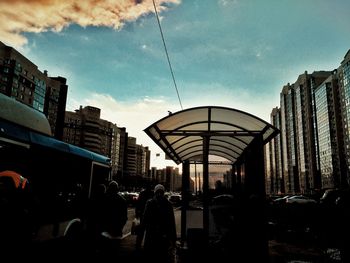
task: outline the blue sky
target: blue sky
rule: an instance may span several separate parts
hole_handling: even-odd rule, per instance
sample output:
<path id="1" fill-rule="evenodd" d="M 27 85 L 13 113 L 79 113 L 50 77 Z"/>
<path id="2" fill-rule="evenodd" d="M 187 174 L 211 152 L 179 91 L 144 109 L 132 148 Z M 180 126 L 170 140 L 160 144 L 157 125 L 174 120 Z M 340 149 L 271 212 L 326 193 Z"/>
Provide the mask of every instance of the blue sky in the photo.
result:
<path id="1" fill-rule="evenodd" d="M 243 110 L 268 121 L 272 108 L 279 105 L 279 96 L 283 86 L 289 82 L 294 83 L 299 75 L 305 71 L 330 70 L 337 68 L 350 47 L 350 1 L 300 0 L 291 1 L 283 0 L 156 0 L 167 47 L 183 109 L 206 105 L 217 105 Z M 137 143 L 151 148 L 151 164 L 158 167 L 176 164 L 154 155 L 162 152 L 142 130 L 168 114 L 168 110 L 174 112 L 182 110 L 180 105 L 169 68 L 156 18 L 154 14 L 152 1 L 95 1 L 95 6 L 91 5 L 93 1 L 0 0 L 0 40 L 16 49 L 37 65 L 40 71 L 48 70 L 49 76 L 65 76 L 69 85 L 67 111 L 90 105 L 101 108 L 101 117 L 126 128 L 130 136 L 137 137 Z"/>

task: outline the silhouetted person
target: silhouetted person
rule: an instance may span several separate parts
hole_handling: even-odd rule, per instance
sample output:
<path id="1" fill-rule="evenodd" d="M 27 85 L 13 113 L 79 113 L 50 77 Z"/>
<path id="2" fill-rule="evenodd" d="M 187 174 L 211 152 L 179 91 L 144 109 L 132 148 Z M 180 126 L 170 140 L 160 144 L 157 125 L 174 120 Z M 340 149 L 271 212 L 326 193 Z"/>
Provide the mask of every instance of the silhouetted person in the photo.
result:
<path id="1" fill-rule="evenodd" d="M 0 172 L 0 251 L 1 257 L 6 257 L 6 255 L 10 257 L 12 262 L 14 259 L 19 259 L 19 257 L 28 253 L 32 235 L 32 220 L 30 208 L 30 201 L 28 189 L 28 180 L 14 171 L 5 170 L 7 171 Z"/>
<path id="2" fill-rule="evenodd" d="M 123 234 L 123 228 L 127 221 L 127 202 L 124 197 L 120 195 L 119 190 L 119 184 L 115 181 L 111 181 L 108 186 L 106 193 L 105 204 L 105 210 L 104 214 L 105 220 L 105 226 L 104 228 L 106 237 L 115 238 L 121 238 Z"/>
<path id="3" fill-rule="evenodd" d="M 221 180 L 217 180 L 215 183 L 215 189 L 214 193 L 215 195 L 219 195 L 224 194 L 225 190 L 224 186 L 223 185 Z"/>
<path id="4" fill-rule="evenodd" d="M 118 257 L 118 251 L 123 234 L 123 228 L 127 221 L 127 202 L 124 197 L 120 195 L 119 190 L 119 184 L 115 181 L 111 181 L 108 186 L 105 196 L 103 218 L 103 227 L 101 249 L 103 260 L 114 257 Z"/>
<path id="5" fill-rule="evenodd" d="M 341 262 L 350 262 L 350 224 L 349 226 L 350 218 L 350 213 L 349 209 L 350 203 L 350 189 L 347 189 L 342 191 L 341 195 L 337 198 L 336 203 L 338 219 L 337 225 L 338 231 L 337 236 L 339 241 L 339 245 L 341 256 Z"/>
<path id="6" fill-rule="evenodd" d="M 246 201 L 243 205 L 244 206 L 242 212 L 243 212 L 240 224 L 241 234 L 241 246 L 241 262 L 269 262 L 268 249 L 267 229 L 267 225 L 265 212 L 265 199 L 260 196 L 252 194 Z"/>
<path id="7" fill-rule="evenodd" d="M 154 197 L 147 201 L 143 217 L 143 222 L 145 229 L 145 235 L 144 248 L 148 262 L 160 262 L 164 263 L 169 262 L 173 262 L 173 253 L 177 236 L 176 235 L 176 227 L 173 206 L 165 196 L 165 189 L 163 185 L 159 184 L 154 187 Z"/>
<path id="8" fill-rule="evenodd" d="M 136 235 L 136 248 L 140 250 L 142 243 L 144 235 L 144 231 L 143 216 L 145 208 L 147 201 L 153 197 L 154 193 L 151 184 L 147 184 L 145 188 L 140 193 L 136 204 L 135 211 L 135 217 L 139 219 L 140 220 L 140 224 L 137 230 Z"/>
<path id="9" fill-rule="evenodd" d="M 107 188 L 104 184 L 100 184 L 95 187 L 95 190 L 89 204 L 88 211 L 88 216 L 87 227 L 88 233 L 90 240 L 95 247 L 95 248 L 99 249 L 101 238 L 101 234 L 104 230 L 104 215 L 105 209 L 106 192 Z"/>

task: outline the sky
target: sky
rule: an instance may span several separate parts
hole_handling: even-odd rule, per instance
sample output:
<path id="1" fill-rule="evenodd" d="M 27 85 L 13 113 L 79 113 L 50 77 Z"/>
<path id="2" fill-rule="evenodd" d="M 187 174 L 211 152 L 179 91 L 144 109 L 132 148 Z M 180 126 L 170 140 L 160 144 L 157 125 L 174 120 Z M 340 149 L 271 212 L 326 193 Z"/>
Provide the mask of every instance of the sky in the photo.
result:
<path id="1" fill-rule="evenodd" d="M 176 166 L 174 162 L 164 159 L 164 152 L 143 132 L 148 126 L 168 115 L 168 111 L 175 112 L 199 106 L 222 106 L 242 110 L 269 122 L 272 108 L 280 105 L 279 96 L 284 85 L 295 82 L 300 74 L 321 70 L 332 70 L 338 68 L 350 46 L 350 1 L 346 0 L 184 0 L 154 0 L 176 85 L 173 81 L 152 0 L 0 0 L 0 41 L 13 47 L 38 66 L 40 71 L 47 70 L 50 77 L 61 76 L 67 78 L 68 92 L 67 110 L 73 111 L 81 106 L 93 106 L 101 109 L 101 118 L 126 128 L 129 135 L 137 138 L 137 143 L 151 148 L 151 165 L 160 168 L 167 166 Z"/>

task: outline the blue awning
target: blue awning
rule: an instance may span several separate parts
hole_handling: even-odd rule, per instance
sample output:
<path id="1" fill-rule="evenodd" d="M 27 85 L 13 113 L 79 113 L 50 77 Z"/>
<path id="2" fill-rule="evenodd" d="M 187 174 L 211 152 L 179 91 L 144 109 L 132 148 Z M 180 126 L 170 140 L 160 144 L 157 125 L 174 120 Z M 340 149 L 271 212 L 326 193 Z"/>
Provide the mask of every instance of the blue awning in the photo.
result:
<path id="1" fill-rule="evenodd" d="M 110 158 L 74 145 L 58 140 L 52 137 L 47 136 L 30 130 L 26 128 L 20 126 L 9 122 L 8 121 L 0 120 L 0 137 L 18 141 L 22 143 L 26 143 L 30 145 L 38 145 L 54 150 L 79 156 L 101 163 L 110 164 Z"/>

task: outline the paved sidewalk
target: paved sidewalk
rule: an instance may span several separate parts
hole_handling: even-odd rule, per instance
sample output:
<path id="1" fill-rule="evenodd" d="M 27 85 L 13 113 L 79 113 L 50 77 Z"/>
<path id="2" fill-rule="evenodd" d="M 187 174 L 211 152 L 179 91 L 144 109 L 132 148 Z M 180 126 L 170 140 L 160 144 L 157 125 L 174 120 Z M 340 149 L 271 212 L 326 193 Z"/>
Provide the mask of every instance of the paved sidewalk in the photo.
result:
<path id="1" fill-rule="evenodd" d="M 291 262 L 314 263 L 327 262 L 321 250 L 316 248 L 303 246 L 299 245 L 295 245 L 288 243 L 281 242 L 274 240 L 269 240 L 269 263 L 293 263 Z M 140 262 L 142 259 L 142 252 L 137 252 L 135 249 L 136 236 L 128 234 L 124 236 L 120 242 L 120 246 L 117 252 L 113 254 L 122 262 Z M 187 263 L 179 258 L 178 257 L 178 262 Z M 215 258 L 214 256 L 211 258 Z"/>
<path id="2" fill-rule="evenodd" d="M 275 240 L 269 240 L 269 254 L 271 263 L 290 263 L 294 262 L 311 263 L 315 263 L 328 262 L 322 250 L 318 248 L 309 246 L 293 244 L 284 242 L 279 242 Z"/>

